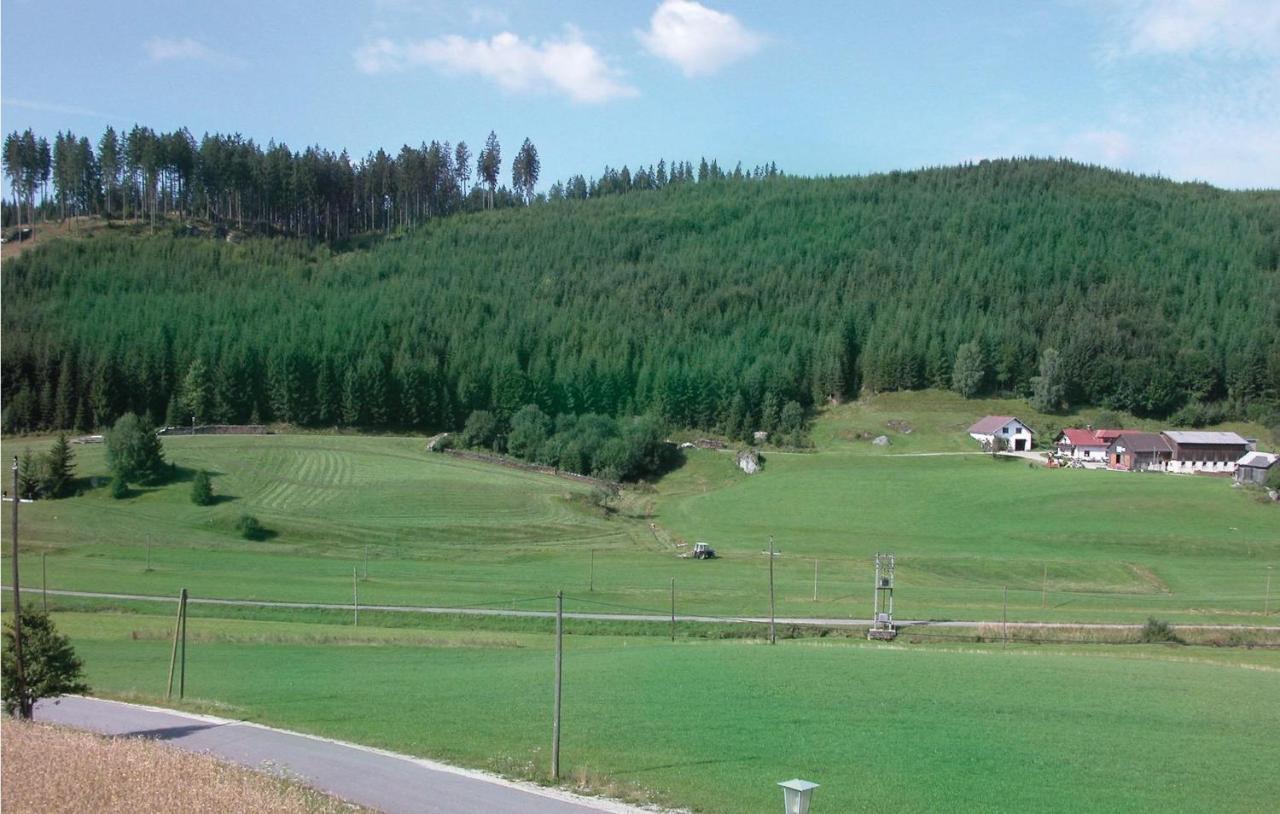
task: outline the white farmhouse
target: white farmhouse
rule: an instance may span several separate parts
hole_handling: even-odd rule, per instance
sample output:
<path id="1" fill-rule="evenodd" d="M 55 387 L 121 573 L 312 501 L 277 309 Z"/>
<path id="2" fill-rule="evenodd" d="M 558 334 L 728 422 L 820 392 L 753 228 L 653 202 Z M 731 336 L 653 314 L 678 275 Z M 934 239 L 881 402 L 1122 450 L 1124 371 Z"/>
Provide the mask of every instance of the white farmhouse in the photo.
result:
<path id="1" fill-rule="evenodd" d="M 1063 430 L 1055 440 L 1056 447 L 1059 455 L 1070 460 L 1085 465 L 1105 466 L 1107 461 L 1107 450 L 1109 442 L 1101 438 L 1091 429 L 1068 428 Z"/>
<path id="2" fill-rule="evenodd" d="M 971 437 L 982 445 L 984 449 L 990 450 L 996 438 L 1001 438 L 1005 449 L 1012 451 L 1030 451 L 1034 444 L 1034 431 L 1013 416 L 986 416 L 970 427 L 968 431 Z"/>

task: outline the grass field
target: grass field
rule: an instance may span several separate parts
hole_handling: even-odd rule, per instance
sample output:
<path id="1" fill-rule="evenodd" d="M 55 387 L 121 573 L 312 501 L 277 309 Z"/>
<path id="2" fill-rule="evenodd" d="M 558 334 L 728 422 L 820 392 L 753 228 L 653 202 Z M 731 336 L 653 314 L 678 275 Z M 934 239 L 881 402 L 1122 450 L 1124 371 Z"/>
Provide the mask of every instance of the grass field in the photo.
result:
<path id="1" fill-rule="evenodd" d="M 1274 609 L 1280 601 L 1280 510 L 1222 478 L 1046 469 L 1018 460 L 976 455 L 962 430 L 973 417 L 992 410 L 1028 415 L 1016 402 L 967 402 L 946 393 L 891 394 L 831 410 L 815 424 L 816 453 L 767 452 L 764 472 L 748 477 L 735 470 L 731 453 L 697 450 L 652 490 L 631 490 L 608 516 L 587 500 L 588 487 L 569 481 L 430 454 L 417 438 L 306 435 L 177 437 L 166 440 L 167 455 L 187 472 L 208 468 L 222 501 L 209 509 L 189 503 L 189 483 L 181 481 L 115 502 L 99 487 L 81 497 L 23 506 L 24 585 L 39 586 L 45 553 L 50 588 L 174 595 L 182 586 L 201 596 L 350 603 L 353 567 L 370 576 L 360 582 L 361 603 L 550 607 L 546 597 L 564 588 L 573 610 L 667 610 L 672 577 L 682 613 L 766 614 L 768 558 L 762 554 L 772 534 L 782 554 L 776 565 L 778 612 L 788 616 L 867 617 L 872 555 L 881 550 L 898 555 L 897 615 L 901 618 L 999 619 L 1008 587 L 1010 620 L 1139 621 L 1152 614 L 1182 622 L 1262 623 L 1268 568 L 1276 575 Z M 723 559 L 700 563 L 676 557 L 671 540 L 711 542 Z M 275 535 L 259 543 L 239 539 L 233 525 L 242 512 L 256 515 Z M 102 446 L 77 447 L 81 476 L 106 478 Z M 883 431 L 895 441 L 887 450 L 860 439 Z"/>
<path id="2" fill-rule="evenodd" d="M 563 761 L 571 782 L 637 799 L 691 807 L 700 812 L 769 812 L 778 805 L 776 781 L 799 775 L 821 783 L 814 811 L 1263 811 L 1280 804 L 1280 775 L 1275 772 L 1280 652 L 1167 647 L 891 646 L 824 640 L 787 641 L 774 647 L 747 641 L 669 643 L 658 637 L 580 636 L 571 622 L 566 640 Z M 187 660 L 188 706 L 526 777 L 546 777 L 550 726 L 551 636 L 531 633 L 361 630 L 327 625 L 192 619 Z M 159 617 L 69 613 L 55 617 L 86 661 L 89 682 L 98 693 L 142 701 L 158 701 L 168 665 L 170 622 Z"/>

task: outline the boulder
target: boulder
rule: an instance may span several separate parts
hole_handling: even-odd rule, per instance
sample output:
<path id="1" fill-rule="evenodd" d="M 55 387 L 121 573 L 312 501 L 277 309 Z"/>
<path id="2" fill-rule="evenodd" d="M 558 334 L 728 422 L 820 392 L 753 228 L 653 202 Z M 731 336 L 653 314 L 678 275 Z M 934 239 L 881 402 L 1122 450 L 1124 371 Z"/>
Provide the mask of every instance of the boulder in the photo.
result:
<path id="1" fill-rule="evenodd" d="M 761 466 L 758 454 L 755 450 L 745 450 L 737 454 L 737 464 L 740 469 L 748 474 L 753 474 L 759 471 Z"/>
<path id="2" fill-rule="evenodd" d="M 888 436 L 884 435 L 879 435 L 871 442 L 875 445 L 880 446 L 888 446 L 892 443 Z"/>

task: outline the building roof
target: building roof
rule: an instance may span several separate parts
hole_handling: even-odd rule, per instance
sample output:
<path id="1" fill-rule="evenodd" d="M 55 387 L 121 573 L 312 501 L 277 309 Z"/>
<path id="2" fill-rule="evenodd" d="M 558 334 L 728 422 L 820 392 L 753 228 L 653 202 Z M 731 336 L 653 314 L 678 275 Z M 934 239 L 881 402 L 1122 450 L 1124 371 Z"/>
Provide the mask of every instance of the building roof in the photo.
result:
<path id="1" fill-rule="evenodd" d="M 1018 419 L 1012 416 L 986 416 L 971 426 L 968 430 L 969 433 L 980 434 L 993 434 L 1009 423 Z M 1034 435 L 1034 430 L 1027 426 L 1026 429 Z M 1025 423 L 1018 421 L 1025 426 Z"/>
<path id="2" fill-rule="evenodd" d="M 1265 469 L 1269 468 L 1276 463 L 1280 459 L 1280 455 L 1272 453 L 1258 452 L 1250 452 L 1237 461 L 1237 466 L 1252 467 Z"/>
<path id="3" fill-rule="evenodd" d="M 1062 430 L 1061 435 L 1065 437 L 1068 443 L 1077 447 L 1103 447 L 1107 446 L 1108 442 L 1098 437 L 1091 431 L 1087 429 L 1073 428 L 1067 428 Z"/>
<path id="4" fill-rule="evenodd" d="M 1126 431 L 1117 436 L 1112 442 L 1112 446 L 1121 445 L 1129 452 L 1167 452 L 1171 451 L 1169 444 L 1162 435 L 1154 433 L 1133 431 Z"/>
<path id="5" fill-rule="evenodd" d="M 1235 432 L 1197 431 L 1166 431 L 1162 434 L 1177 444 L 1202 444 L 1247 446 L 1247 441 Z"/>
<path id="6" fill-rule="evenodd" d="M 1098 439 L 1104 442 L 1109 442 L 1126 431 L 1119 429 L 1097 429 L 1092 432 Z"/>

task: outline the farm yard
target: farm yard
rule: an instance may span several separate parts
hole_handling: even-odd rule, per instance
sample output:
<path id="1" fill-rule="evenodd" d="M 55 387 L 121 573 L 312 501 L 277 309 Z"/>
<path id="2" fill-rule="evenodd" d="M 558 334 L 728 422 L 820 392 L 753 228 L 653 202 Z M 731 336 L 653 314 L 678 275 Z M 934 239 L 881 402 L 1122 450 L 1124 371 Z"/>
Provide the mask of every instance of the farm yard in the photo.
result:
<path id="1" fill-rule="evenodd" d="M 664 613 L 674 577 L 680 614 L 766 615 L 768 537 L 775 537 L 778 616 L 864 619 L 870 614 L 872 555 L 889 550 L 898 555 L 897 619 L 1000 620 L 1007 587 L 1009 621 L 1140 623 L 1151 616 L 1181 624 L 1261 625 L 1280 621 L 1280 598 L 1266 595 L 1268 568 L 1280 563 L 1280 511 L 1224 478 L 1052 469 L 973 452 L 963 431 L 976 405 L 940 394 L 883 396 L 830 409 L 814 424 L 814 451 L 764 449 L 762 471 L 748 476 L 736 468 L 734 450 L 687 449 L 682 465 L 655 484 L 608 498 L 585 483 L 427 452 L 424 438 L 350 435 L 172 436 L 163 443 L 178 480 L 113 501 L 101 485 L 78 497 L 22 505 L 23 585 L 37 605 L 44 576 L 50 589 L 171 596 L 184 586 L 195 596 L 331 604 L 329 609 L 192 606 L 185 700 L 164 701 L 173 604 L 50 595 L 55 622 L 72 637 L 95 694 L 257 721 L 526 778 L 546 779 L 552 643 L 549 620 L 379 613 L 366 606 L 391 604 L 548 610 L 562 588 L 569 612 Z M 1273 771 L 1274 704 L 1280 651 L 1204 644 L 1274 642 L 1273 635 L 1186 631 L 1193 645 L 1097 643 L 1104 638 L 1136 642 L 1136 634 L 1020 633 L 1004 646 L 988 630 L 908 631 L 891 645 L 858 641 L 858 631 L 784 632 L 777 648 L 763 646 L 760 627 L 680 623 L 671 642 L 666 623 L 591 622 L 567 621 L 563 755 L 567 783 L 587 791 L 703 812 L 770 811 L 777 781 L 796 774 L 821 781 L 820 810 L 1204 810 L 1255 811 L 1280 798 Z M 102 445 L 76 446 L 79 475 L 106 478 Z M 198 468 L 212 472 L 216 503 L 193 506 L 189 479 Z M 243 540 L 234 523 L 245 512 L 260 518 L 267 539 Z M 701 562 L 679 556 L 699 540 L 713 544 L 721 558 Z M 1206 773 L 1203 754 L 1234 756 Z M 353 586 L 365 611 L 352 623 Z M 890 445 L 871 444 L 871 432 L 889 434 Z"/>

